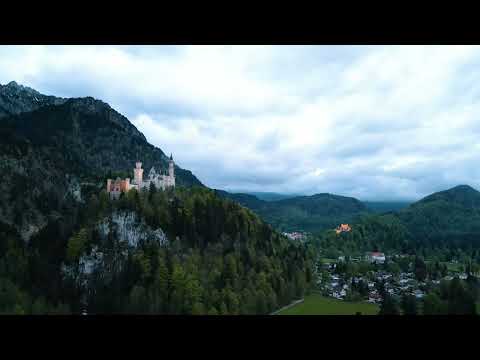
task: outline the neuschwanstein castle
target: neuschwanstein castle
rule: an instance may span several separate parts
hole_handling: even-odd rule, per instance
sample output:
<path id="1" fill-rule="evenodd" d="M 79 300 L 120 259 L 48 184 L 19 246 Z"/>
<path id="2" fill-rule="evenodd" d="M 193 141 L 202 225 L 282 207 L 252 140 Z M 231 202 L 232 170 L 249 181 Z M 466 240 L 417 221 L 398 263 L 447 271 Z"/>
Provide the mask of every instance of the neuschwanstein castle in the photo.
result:
<path id="1" fill-rule="evenodd" d="M 118 198 L 122 192 L 126 192 L 132 189 L 139 190 L 143 188 L 149 188 L 152 182 L 158 189 L 164 190 L 169 187 L 175 187 L 174 161 L 171 154 L 169 162 L 168 174 L 160 174 L 155 171 L 154 167 L 152 167 L 148 175 L 148 179 L 143 181 L 143 171 L 141 162 L 137 162 L 134 171 L 134 178 L 132 183 L 130 182 L 130 178 L 122 179 L 118 178 L 112 182 L 112 179 L 107 179 L 107 192 L 110 194 L 111 198 Z"/>

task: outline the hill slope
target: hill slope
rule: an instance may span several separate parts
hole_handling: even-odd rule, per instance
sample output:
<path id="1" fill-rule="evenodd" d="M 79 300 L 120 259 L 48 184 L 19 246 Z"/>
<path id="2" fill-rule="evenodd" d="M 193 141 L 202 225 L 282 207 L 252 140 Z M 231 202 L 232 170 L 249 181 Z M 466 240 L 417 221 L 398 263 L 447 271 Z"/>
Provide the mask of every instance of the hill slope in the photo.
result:
<path id="1" fill-rule="evenodd" d="M 432 194 L 414 203 L 408 207 L 398 212 L 397 215 L 402 222 L 408 229 L 412 237 L 419 241 L 430 243 L 441 242 L 445 241 L 450 242 L 476 241 L 480 233 L 480 192 L 467 185 L 461 185 L 450 189 Z"/>
<path id="2" fill-rule="evenodd" d="M 354 250 L 358 253 L 375 250 L 386 251 L 396 251 L 402 253 L 430 255 L 440 255 L 450 259 L 464 251 L 472 256 L 476 257 L 480 248 L 480 193 L 469 186 L 461 185 L 447 190 L 434 193 L 422 199 L 399 211 L 382 214 L 368 214 L 360 218 L 352 224 L 352 232 L 343 235 L 341 243 L 337 240 L 338 236 L 332 232 L 324 232 L 319 238 L 317 245 L 322 251 L 326 251 L 331 256 L 337 256 Z"/>

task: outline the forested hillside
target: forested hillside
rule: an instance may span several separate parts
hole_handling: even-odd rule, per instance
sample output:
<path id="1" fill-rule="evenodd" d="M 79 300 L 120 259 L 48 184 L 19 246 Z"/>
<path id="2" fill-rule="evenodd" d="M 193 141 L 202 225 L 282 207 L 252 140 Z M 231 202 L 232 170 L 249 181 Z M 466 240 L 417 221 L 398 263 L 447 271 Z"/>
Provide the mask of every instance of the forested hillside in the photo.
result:
<path id="1" fill-rule="evenodd" d="M 353 224 L 351 232 L 338 235 L 331 231 L 326 231 L 317 237 L 317 247 L 331 256 L 345 253 L 350 254 L 359 254 L 363 252 L 377 250 L 381 251 L 422 255 L 426 257 L 437 257 L 447 261 L 456 258 L 470 258 L 480 262 L 480 193 L 469 186 L 462 185 L 450 189 L 432 194 L 399 211 L 380 215 L 373 214 L 362 216 Z"/>
<path id="2" fill-rule="evenodd" d="M 294 243 L 279 234 L 250 211 L 231 201 L 217 196 L 214 191 L 206 189 L 191 172 L 175 166 L 176 188 L 165 192 L 154 188 L 139 192 L 133 190 L 121 196 L 119 200 L 111 200 L 104 189 L 107 178 L 131 177 L 135 162 L 141 160 L 145 169 L 165 170 L 169 161 L 166 154 L 146 141 L 145 137 L 124 117 L 103 102 L 92 98 L 64 99 L 44 95 L 15 83 L 0 87 L 0 168 L 3 175 L 0 187 L 0 313 L 78 313 L 84 310 L 93 313 L 218 314 L 266 314 L 303 295 L 313 281 L 313 252 L 305 245 Z"/>
<path id="3" fill-rule="evenodd" d="M 313 251 L 305 245 L 294 243 L 275 232 L 250 211 L 229 200 L 220 198 L 210 190 L 199 188 L 179 188 L 169 192 L 157 191 L 153 186 L 149 191 L 139 192 L 133 190 L 118 200 L 110 200 L 105 191 L 91 197 L 78 214 L 72 232 L 62 232 L 66 225 L 60 222 L 51 225 L 32 238 L 31 243 L 25 244 L 12 229 L 3 229 L 4 234 L 0 256 L 0 276 L 3 294 L 0 312 L 31 313 L 80 311 L 85 308 L 91 313 L 225 314 L 266 314 L 302 296 L 310 287 L 313 280 Z"/>
<path id="4" fill-rule="evenodd" d="M 480 233 L 480 193 L 476 190 L 469 186 L 461 185 L 451 189 L 435 193 L 426 197 L 406 208 L 398 212 L 398 217 L 408 229 L 412 238 L 420 242 L 433 246 L 438 246 L 447 243 L 452 246 L 471 246 L 480 247 L 479 237 Z"/>

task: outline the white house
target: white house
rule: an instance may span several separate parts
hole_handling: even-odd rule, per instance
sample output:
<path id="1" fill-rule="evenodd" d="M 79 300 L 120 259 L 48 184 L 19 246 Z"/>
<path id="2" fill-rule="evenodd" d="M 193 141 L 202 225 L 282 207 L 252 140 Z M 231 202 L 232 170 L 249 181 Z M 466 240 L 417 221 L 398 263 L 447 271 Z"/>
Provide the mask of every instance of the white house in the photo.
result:
<path id="1" fill-rule="evenodd" d="M 367 258 L 370 262 L 374 263 L 378 263 L 382 264 L 385 262 L 386 258 L 384 253 L 378 252 L 372 252 L 367 254 Z"/>

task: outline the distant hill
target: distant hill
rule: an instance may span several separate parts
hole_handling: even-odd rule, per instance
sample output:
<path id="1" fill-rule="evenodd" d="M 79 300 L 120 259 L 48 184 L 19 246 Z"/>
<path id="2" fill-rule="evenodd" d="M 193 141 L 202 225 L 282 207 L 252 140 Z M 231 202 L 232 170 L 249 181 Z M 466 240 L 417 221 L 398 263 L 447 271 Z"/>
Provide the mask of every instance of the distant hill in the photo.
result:
<path id="1" fill-rule="evenodd" d="M 270 192 L 246 192 L 246 194 L 255 196 L 261 200 L 270 201 L 274 201 L 292 198 L 300 195 L 292 194 L 285 194 Z"/>
<path id="2" fill-rule="evenodd" d="M 438 204 L 442 202 L 445 202 L 449 204 L 471 209 L 480 209 L 480 192 L 468 185 L 459 185 L 450 189 L 434 193 L 412 204 L 413 208 L 417 207 L 422 206 L 429 203 L 434 203 Z"/>
<path id="3" fill-rule="evenodd" d="M 467 185 L 460 185 L 447 190 L 434 193 L 397 211 L 391 211 L 378 214 L 371 213 L 361 217 L 352 224 L 352 230 L 351 238 L 358 247 L 366 251 L 369 249 L 396 250 L 413 254 L 427 251 L 432 254 L 439 249 L 450 248 L 453 252 L 462 249 L 471 249 L 480 247 L 480 192 Z"/>
<path id="4" fill-rule="evenodd" d="M 367 207 L 360 201 L 354 198 L 324 193 L 310 196 L 298 196 L 280 200 L 272 201 L 261 200 L 255 196 L 246 194 L 234 194 L 219 190 L 217 190 L 218 194 L 236 201 L 242 205 L 257 213 L 260 217 L 273 226 L 281 231 L 300 231 L 315 232 L 330 228 L 336 227 L 339 223 L 352 221 L 358 216 L 367 212 Z"/>
<path id="5" fill-rule="evenodd" d="M 440 241 L 446 241 L 450 242 L 479 241 L 480 233 L 480 192 L 467 185 L 460 185 L 450 189 L 434 193 L 412 204 L 406 208 L 399 211 L 397 215 L 401 221 L 408 229 L 412 237 L 419 241 L 437 243 Z"/>
<path id="6" fill-rule="evenodd" d="M 219 189 L 215 189 L 215 191 L 219 196 L 233 200 L 237 202 L 243 206 L 255 211 L 261 210 L 263 207 L 268 206 L 267 201 L 259 199 L 259 198 L 253 195 L 242 193 L 230 193 Z"/>

